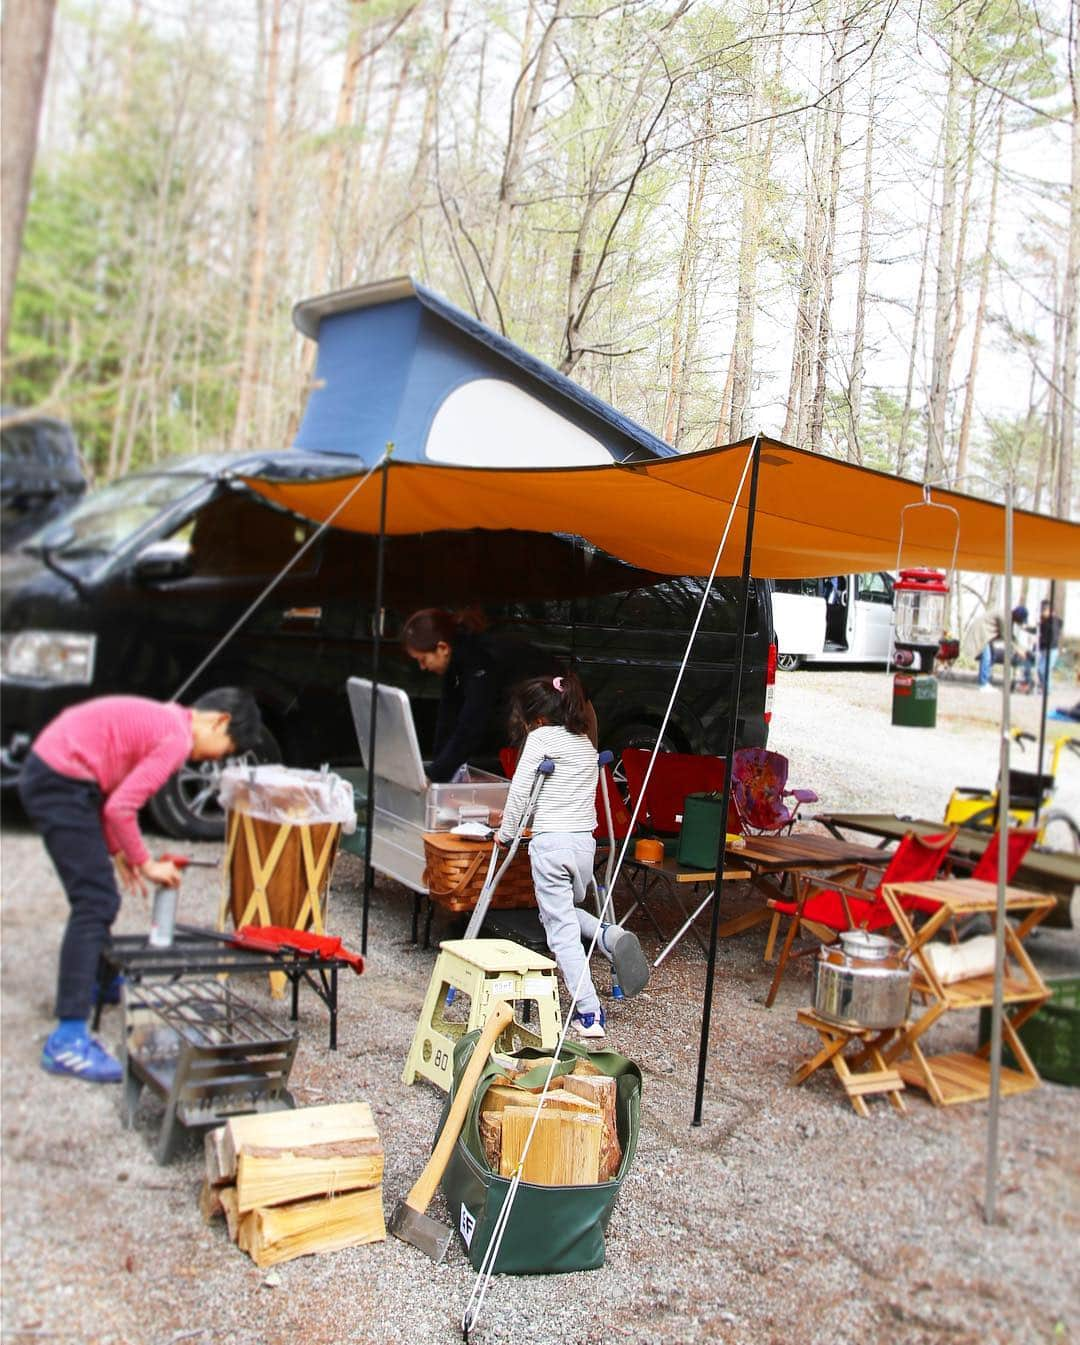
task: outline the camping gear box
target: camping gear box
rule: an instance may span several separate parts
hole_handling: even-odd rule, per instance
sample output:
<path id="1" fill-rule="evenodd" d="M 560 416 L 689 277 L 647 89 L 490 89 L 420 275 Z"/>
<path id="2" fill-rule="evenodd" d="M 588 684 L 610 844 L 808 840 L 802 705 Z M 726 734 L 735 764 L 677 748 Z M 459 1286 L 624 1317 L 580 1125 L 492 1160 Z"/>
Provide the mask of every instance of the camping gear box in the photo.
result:
<path id="1" fill-rule="evenodd" d="M 374 784 L 372 863 L 375 869 L 397 879 L 413 891 L 426 893 L 424 832 L 448 831 L 462 821 L 475 821 L 495 827 L 501 819 L 510 781 L 466 765 L 462 781 L 432 784 L 426 778 L 408 695 L 403 689 L 380 683 L 378 690 Z M 368 679 L 352 677 L 346 682 L 350 706 L 365 767 L 370 769 L 369 752 L 373 684 Z"/>

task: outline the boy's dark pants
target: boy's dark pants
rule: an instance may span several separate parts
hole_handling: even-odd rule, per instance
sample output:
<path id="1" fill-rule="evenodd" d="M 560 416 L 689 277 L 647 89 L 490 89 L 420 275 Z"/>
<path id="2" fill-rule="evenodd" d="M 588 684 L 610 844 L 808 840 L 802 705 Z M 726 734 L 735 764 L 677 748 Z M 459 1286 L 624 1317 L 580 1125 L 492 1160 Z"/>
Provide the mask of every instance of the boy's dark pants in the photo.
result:
<path id="1" fill-rule="evenodd" d="M 60 953 L 56 1014 L 58 1018 L 88 1018 L 91 1011 L 99 961 L 121 901 L 100 820 L 101 794 L 95 782 L 75 779 L 56 773 L 31 751 L 20 774 L 18 791 L 29 819 L 40 834 L 62 882 L 71 910 Z"/>

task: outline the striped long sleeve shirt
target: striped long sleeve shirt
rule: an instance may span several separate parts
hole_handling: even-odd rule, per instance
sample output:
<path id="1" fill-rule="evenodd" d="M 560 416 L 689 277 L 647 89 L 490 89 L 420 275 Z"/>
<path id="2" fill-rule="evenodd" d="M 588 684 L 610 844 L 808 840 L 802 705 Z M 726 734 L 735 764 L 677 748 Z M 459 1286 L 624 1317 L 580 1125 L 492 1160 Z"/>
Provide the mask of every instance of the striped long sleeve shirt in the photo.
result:
<path id="1" fill-rule="evenodd" d="M 508 844 L 521 822 L 538 766 L 546 755 L 554 761 L 554 769 L 541 788 L 532 825 L 533 834 L 557 832 L 593 832 L 597 824 L 595 800 L 598 781 L 597 750 L 586 735 L 570 733 L 562 726 L 544 725 L 529 733 L 514 773 L 498 837 L 501 843 Z"/>

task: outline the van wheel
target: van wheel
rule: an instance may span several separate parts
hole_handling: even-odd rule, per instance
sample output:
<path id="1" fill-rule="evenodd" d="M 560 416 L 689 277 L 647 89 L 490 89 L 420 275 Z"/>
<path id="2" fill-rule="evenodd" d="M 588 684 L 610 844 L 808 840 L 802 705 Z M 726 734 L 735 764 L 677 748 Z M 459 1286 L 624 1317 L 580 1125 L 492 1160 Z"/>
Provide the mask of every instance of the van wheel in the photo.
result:
<path id="1" fill-rule="evenodd" d="M 796 671 L 803 666 L 804 661 L 802 656 L 794 654 L 778 653 L 776 663 L 777 668 L 782 671 L 788 672 L 792 672 Z"/>
<path id="2" fill-rule="evenodd" d="M 218 798 L 223 763 L 214 761 L 200 763 L 188 762 L 150 799 L 148 807 L 153 821 L 170 837 L 188 840 L 216 840 L 224 837 L 225 817 Z M 264 729 L 256 747 L 239 758 L 231 758 L 229 762 L 281 762 L 281 750 L 274 736 Z"/>

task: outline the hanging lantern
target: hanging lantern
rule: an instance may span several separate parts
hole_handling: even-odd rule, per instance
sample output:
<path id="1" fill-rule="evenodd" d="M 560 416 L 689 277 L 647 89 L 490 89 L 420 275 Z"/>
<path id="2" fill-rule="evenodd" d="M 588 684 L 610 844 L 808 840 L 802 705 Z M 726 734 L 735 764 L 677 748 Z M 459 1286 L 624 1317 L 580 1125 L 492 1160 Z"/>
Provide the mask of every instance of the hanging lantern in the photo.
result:
<path id="1" fill-rule="evenodd" d="M 922 501 L 904 505 L 900 512 L 900 533 L 896 566 L 898 577 L 893 590 L 893 635 L 892 664 L 899 669 L 893 679 L 892 724 L 900 726 L 935 727 L 937 711 L 937 682 L 932 672 L 946 631 L 948 586 L 945 571 L 927 567 L 903 568 L 905 525 L 911 510 L 944 511 L 952 516 L 954 527 L 952 566 L 954 571 L 959 538 L 959 516 L 955 507 L 933 502 L 928 485 L 924 485 Z M 929 544 L 923 528 L 922 546 Z"/>
<path id="2" fill-rule="evenodd" d="M 902 569 L 894 588 L 894 612 L 895 628 L 894 641 L 897 651 L 906 650 L 918 655 L 917 668 L 922 671 L 930 672 L 946 630 L 946 603 L 949 590 L 944 571 L 926 568 Z"/>

